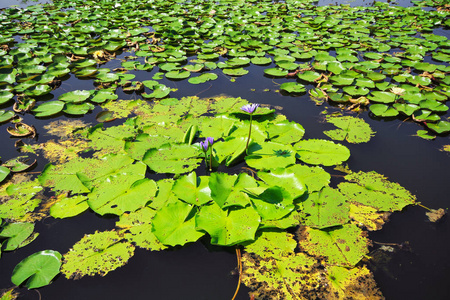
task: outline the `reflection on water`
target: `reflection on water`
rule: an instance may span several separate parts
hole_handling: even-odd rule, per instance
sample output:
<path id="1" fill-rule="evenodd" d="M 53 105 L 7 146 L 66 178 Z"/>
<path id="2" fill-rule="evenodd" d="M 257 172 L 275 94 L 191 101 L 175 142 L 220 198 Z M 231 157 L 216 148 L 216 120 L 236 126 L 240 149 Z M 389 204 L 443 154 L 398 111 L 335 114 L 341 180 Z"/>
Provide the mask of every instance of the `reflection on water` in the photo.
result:
<path id="1" fill-rule="evenodd" d="M 1 0 L 0 3 L 0 9 L 2 8 L 6 8 L 12 5 L 16 5 L 22 8 L 32 5 L 41 4 L 45 4 L 50 3 L 53 1 L 51 0 Z"/>

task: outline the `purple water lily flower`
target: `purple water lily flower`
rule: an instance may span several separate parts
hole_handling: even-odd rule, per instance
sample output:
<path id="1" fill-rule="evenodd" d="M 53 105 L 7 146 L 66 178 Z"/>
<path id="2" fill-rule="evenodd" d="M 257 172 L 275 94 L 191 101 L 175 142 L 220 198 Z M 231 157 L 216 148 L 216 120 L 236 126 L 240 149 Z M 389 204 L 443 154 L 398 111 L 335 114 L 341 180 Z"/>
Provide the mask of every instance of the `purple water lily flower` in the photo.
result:
<path id="1" fill-rule="evenodd" d="M 209 146 L 212 146 L 214 142 L 214 138 L 210 137 L 208 137 L 204 140 L 206 141 L 200 142 L 200 146 L 202 147 L 204 152 L 206 152 L 208 150 Z"/>
<path id="2" fill-rule="evenodd" d="M 206 141 L 202 141 L 201 143 L 200 141 L 200 146 L 201 146 L 204 152 L 206 152 L 208 149 L 208 142 Z"/>
<path id="3" fill-rule="evenodd" d="M 248 113 L 249 114 L 253 114 L 259 106 L 261 104 L 254 103 L 250 103 L 252 104 L 243 105 L 245 106 L 241 107 L 241 110 Z"/>
<path id="4" fill-rule="evenodd" d="M 208 144 L 212 146 L 214 142 L 214 138 L 212 137 L 208 137 L 204 140 L 207 142 L 208 142 Z"/>
<path id="5" fill-rule="evenodd" d="M 200 145 L 205 153 L 205 163 L 207 166 L 207 154 L 208 148 L 210 149 L 209 162 L 209 170 L 212 171 L 212 161 L 213 151 L 212 146 L 214 142 L 214 138 L 212 137 L 207 137 L 204 141 L 200 142 Z"/>

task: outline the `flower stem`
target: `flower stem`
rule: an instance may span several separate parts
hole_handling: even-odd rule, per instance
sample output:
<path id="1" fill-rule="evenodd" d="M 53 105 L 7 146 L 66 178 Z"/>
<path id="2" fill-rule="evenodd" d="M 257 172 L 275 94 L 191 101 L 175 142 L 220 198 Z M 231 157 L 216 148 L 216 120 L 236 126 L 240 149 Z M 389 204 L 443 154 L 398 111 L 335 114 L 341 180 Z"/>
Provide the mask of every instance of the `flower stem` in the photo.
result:
<path id="1" fill-rule="evenodd" d="M 212 170 L 212 157 L 213 153 L 212 144 L 210 147 L 210 153 L 209 168 L 210 173 Z"/>
<path id="2" fill-rule="evenodd" d="M 250 120 L 249 133 L 246 146 L 246 155 L 247 153 L 248 147 L 251 135 L 252 123 L 252 114 L 250 114 Z"/>

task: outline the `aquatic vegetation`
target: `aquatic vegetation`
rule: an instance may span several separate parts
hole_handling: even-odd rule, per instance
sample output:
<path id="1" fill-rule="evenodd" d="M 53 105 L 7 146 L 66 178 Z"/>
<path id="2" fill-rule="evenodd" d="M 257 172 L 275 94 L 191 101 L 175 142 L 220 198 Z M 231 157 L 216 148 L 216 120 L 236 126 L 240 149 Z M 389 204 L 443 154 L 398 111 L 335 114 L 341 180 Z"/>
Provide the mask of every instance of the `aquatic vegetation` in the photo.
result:
<path id="1" fill-rule="evenodd" d="M 241 110 L 249 114 L 250 118 L 249 128 L 249 132 L 245 149 L 247 152 L 249 144 L 251 136 L 252 120 L 253 113 L 254 113 L 259 106 L 259 104 L 252 103 L 254 104 L 243 105 L 245 106 L 241 107 Z"/>
<path id="2" fill-rule="evenodd" d="M 7 130 L 13 137 L 36 137 L 36 129 L 17 118 L 20 113 L 40 121 L 64 115 L 76 119 L 103 108 L 97 120 L 116 123 L 91 125 L 61 120 L 45 128 L 58 139 L 19 147 L 24 152 L 43 153 L 50 162 L 36 179 L 17 180 L 16 172 L 25 172 L 34 165 L 21 155 L 0 165 L 0 218 L 6 220 L 0 231 L 4 251 L 14 250 L 37 238 L 32 220 L 45 213 L 35 210 L 42 204 L 53 218 L 72 218 L 90 209 L 100 216 L 117 215 L 116 229 L 86 235 L 64 254 L 47 250 L 30 255 L 13 270 L 12 283 L 34 289 L 46 285 L 61 271 L 68 278 L 106 274 L 127 263 L 137 247 L 157 251 L 194 242 L 207 235 L 213 245 L 243 248 L 243 282 L 254 289 L 255 297 L 278 299 L 306 298 L 312 294 L 325 299 L 344 296 L 381 298 L 369 270 L 360 262 L 368 252 L 367 231 L 381 229 L 389 214 L 418 203 L 410 192 L 376 172 L 349 172 L 337 186 L 330 186 L 330 167 L 347 161 L 352 153 L 346 145 L 312 137 L 303 140 L 305 131 L 301 124 L 289 121 L 275 109 L 239 98 L 221 97 L 206 99 L 172 96 L 188 84 L 206 86 L 216 80 L 238 81 L 260 67 L 266 77 L 282 80 L 279 93 L 294 97 L 307 92 L 317 105 L 325 102 L 355 111 L 369 110 L 371 115 L 382 118 L 410 118 L 424 128 L 419 136 L 429 138 L 450 132 L 450 123 L 442 116 L 448 112 L 450 45 L 446 37 L 431 33 L 436 28 L 448 28 L 450 24 L 446 10 L 421 10 L 422 5 L 440 5 L 439 1 L 414 1 L 418 5 L 405 8 L 378 2 L 369 7 L 331 6 L 317 8 L 309 1 L 220 1 L 216 3 L 199 0 L 186 3 L 141 0 L 108 2 L 55 0 L 52 5 L 8 8 L 0 11 L 0 104 L 13 110 L 0 110 L 0 123 L 12 122 Z M 368 143 L 375 132 L 361 118 L 329 115 L 325 119 L 339 128 L 324 133 L 333 140 L 354 143 Z M 70 77 L 88 82 L 94 86 L 68 90 L 59 86 Z M 132 100 L 119 100 L 118 92 L 129 93 Z M 285 232 L 288 228 L 297 228 L 297 237 Z M 202 172 L 203 157 L 209 172 L 207 176 Z"/>

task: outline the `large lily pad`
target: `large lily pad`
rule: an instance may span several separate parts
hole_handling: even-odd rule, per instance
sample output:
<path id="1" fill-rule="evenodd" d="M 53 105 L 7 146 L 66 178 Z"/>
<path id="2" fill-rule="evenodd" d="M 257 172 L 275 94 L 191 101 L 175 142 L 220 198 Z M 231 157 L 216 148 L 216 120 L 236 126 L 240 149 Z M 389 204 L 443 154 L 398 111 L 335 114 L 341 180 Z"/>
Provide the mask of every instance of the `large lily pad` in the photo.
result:
<path id="1" fill-rule="evenodd" d="M 350 156 L 350 151 L 344 146 L 340 144 L 335 144 L 334 142 L 323 140 L 310 139 L 310 140 L 301 141 L 295 144 L 294 147 L 298 154 L 300 159 L 301 160 L 306 163 L 316 165 L 321 164 L 327 166 L 337 165 L 347 160 Z"/>
<path id="2" fill-rule="evenodd" d="M 222 209 L 215 203 L 202 207 L 195 219 L 196 227 L 199 230 L 203 230 L 209 233 L 211 237 L 211 244 L 218 245 L 229 246 L 255 239 L 255 234 L 260 222 L 260 217 L 256 211 L 251 207 Z"/>
<path id="3" fill-rule="evenodd" d="M 135 247 L 130 243 L 126 241 L 116 231 L 107 231 L 103 232 L 96 232 L 93 234 L 86 235 L 72 247 L 69 252 L 64 255 L 64 263 L 60 271 L 68 278 L 78 279 L 84 276 L 93 276 L 98 274 L 104 276 L 108 273 L 126 264 L 129 258 L 133 256 Z"/>

